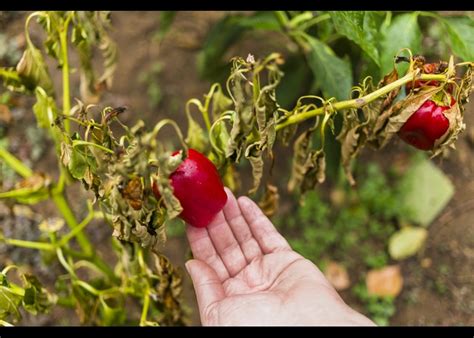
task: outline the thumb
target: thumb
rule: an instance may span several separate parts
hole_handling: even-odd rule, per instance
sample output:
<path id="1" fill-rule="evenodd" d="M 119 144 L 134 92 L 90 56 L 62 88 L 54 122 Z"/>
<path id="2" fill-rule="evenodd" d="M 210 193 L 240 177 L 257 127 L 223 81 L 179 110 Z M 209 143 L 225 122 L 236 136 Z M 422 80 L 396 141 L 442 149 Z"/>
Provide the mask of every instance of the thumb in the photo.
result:
<path id="1" fill-rule="evenodd" d="M 205 321 L 203 315 L 206 311 L 207 307 L 225 297 L 225 295 L 222 283 L 214 269 L 213 269 L 207 264 L 199 260 L 193 259 L 185 263 L 185 265 L 187 270 L 191 277 L 194 287 L 201 317 L 201 321 Z"/>

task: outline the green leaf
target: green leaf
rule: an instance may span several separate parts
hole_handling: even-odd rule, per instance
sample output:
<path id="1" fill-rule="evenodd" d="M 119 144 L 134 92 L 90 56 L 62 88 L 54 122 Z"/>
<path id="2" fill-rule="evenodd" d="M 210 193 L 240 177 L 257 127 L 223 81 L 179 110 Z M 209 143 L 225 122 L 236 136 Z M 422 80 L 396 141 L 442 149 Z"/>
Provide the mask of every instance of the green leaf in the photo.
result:
<path id="1" fill-rule="evenodd" d="M 324 96 L 329 97 L 335 97 L 339 100 L 347 99 L 349 95 L 352 85 L 352 70 L 349 62 L 340 58 L 333 52 L 331 48 L 313 37 L 307 40 L 312 48 L 308 58 L 309 65 L 314 75 L 316 85 L 322 89 Z"/>
<path id="2" fill-rule="evenodd" d="M 402 14 L 395 17 L 391 23 L 383 27 L 382 32 L 381 71 L 382 76 L 388 73 L 393 69 L 394 59 L 395 55 L 403 48 L 409 48 L 413 54 L 419 53 L 421 48 L 422 38 L 420 29 L 418 25 L 418 13 L 414 13 Z"/>
<path id="3" fill-rule="evenodd" d="M 390 237 L 389 242 L 389 253 L 392 258 L 397 260 L 401 260 L 416 254 L 423 245 L 427 237 L 428 232 L 425 228 L 417 227 L 405 227 L 395 233 Z"/>
<path id="4" fill-rule="evenodd" d="M 445 18 L 443 21 L 446 27 L 449 36 L 450 42 L 451 47 L 455 55 L 458 56 L 465 61 L 470 61 L 474 60 L 474 19 L 470 17 L 464 16 L 462 17 L 455 17 Z"/>
<path id="5" fill-rule="evenodd" d="M 204 130 L 197 121 L 194 120 L 190 113 L 187 114 L 188 120 L 188 128 L 186 140 L 185 140 L 189 147 L 197 150 L 200 152 L 204 152 L 208 144 L 208 140 L 207 135 Z"/>
<path id="6" fill-rule="evenodd" d="M 374 17 L 374 13 L 363 11 L 329 11 L 337 31 L 342 34 L 362 48 L 364 51 L 376 64 L 380 66 L 380 60 L 379 53 L 376 42 L 377 42 L 378 28 Z"/>
<path id="7" fill-rule="evenodd" d="M 77 179 L 81 179 L 85 177 L 84 176 L 88 167 L 87 158 L 82 153 L 79 149 L 79 147 L 73 147 L 72 150 L 71 156 L 69 164 L 69 170 L 72 176 Z"/>
<path id="8" fill-rule="evenodd" d="M 301 54 L 294 53 L 285 58 L 285 63 L 282 67 L 282 70 L 285 75 L 283 82 L 282 80 L 276 89 L 276 96 L 280 105 L 283 107 L 289 107 L 294 105 L 297 99 L 302 96 L 310 90 L 310 82 L 312 78 L 310 70 L 308 69 L 308 65 Z"/>
<path id="9" fill-rule="evenodd" d="M 428 159 L 424 158 L 416 161 L 414 165 L 408 170 L 406 175 L 402 179 L 400 184 L 404 193 L 404 197 L 400 202 L 403 209 L 410 211 L 407 213 L 409 220 L 426 227 L 433 221 L 449 202 L 454 193 L 454 187 L 449 178 Z"/>
<path id="10" fill-rule="evenodd" d="M 16 318 L 20 318 L 20 314 L 18 308 L 19 305 L 23 297 L 15 293 L 9 288 L 4 286 L 0 286 L 0 318 L 5 318 L 12 315 Z"/>
<path id="11" fill-rule="evenodd" d="M 57 110 L 55 102 L 53 98 L 49 96 L 44 89 L 38 86 L 35 91 L 37 102 L 34 104 L 33 108 L 37 121 L 39 127 L 44 128 L 50 128 L 53 123 L 54 123 L 57 116 Z"/>

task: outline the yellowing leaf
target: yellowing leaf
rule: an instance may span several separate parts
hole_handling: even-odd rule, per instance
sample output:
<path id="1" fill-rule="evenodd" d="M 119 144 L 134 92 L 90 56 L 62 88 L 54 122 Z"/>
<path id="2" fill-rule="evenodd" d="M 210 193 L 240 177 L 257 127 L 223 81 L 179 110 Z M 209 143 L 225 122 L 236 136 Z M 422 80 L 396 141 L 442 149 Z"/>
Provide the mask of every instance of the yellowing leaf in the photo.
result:
<path id="1" fill-rule="evenodd" d="M 369 295 L 384 297 L 388 296 L 391 297 L 395 297 L 401 292 L 403 284 L 403 278 L 401 274 L 400 267 L 399 265 L 393 265 L 391 266 L 387 266 L 381 269 L 374 270 L 370 270 L 367 275 L 366 280 L 366 284 Z"/>
<path id="2" fill-rule="evenodd" d="M 401 260 L 411 256 L 418 252 L 423 245 L 427 237 L 427 230 L 423 228 L 419 227 L 405 227 L 392 235 L 389 241 L 389 253 L 392 258 L 397 260 Z"/>

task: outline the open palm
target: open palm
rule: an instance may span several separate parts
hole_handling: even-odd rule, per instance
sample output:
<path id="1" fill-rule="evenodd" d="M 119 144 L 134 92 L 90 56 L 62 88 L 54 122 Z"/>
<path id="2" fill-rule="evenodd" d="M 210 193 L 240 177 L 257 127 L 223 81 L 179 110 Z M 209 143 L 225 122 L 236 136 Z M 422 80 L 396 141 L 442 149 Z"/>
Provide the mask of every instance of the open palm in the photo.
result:
<path id="1" fill-rule="evenodd" d="M 186 266 L 192 278 L 198 302 L 202 325 L 374 325 L 371 321 L 348 307 L 314 264 L 291 249 L 288 243 L 277 231 L 273 225 L 256 204 L 247 197 L 240 197 L 238 202 L 231 191 L 226 189 L 228 200 L 224 208 L 207 228 L 196 228 L 188 226 L 187 234 L 194 257 Z"/>

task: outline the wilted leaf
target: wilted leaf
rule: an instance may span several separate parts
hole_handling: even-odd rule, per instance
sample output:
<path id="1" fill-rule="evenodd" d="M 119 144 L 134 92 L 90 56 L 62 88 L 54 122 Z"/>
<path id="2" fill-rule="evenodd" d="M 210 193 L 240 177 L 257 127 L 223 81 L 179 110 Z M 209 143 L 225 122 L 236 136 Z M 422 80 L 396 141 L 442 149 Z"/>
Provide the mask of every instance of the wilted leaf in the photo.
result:
<path id="1" fill-rule="evenodd" d="M 308 40 L 312 50 L 308 56 L 308 61 L 315 78 L 315 82 L 327 98 L 334 97 L 339 100 L 347 99 L 351 90 L 352 82 L 352 71 L 350 63 L 346 60 L 340 58 L 332 51 L 330 47 L 315 38 Z"/>
<path id="2" fill-rule="evenodd" d="M 50 293 L 46 290 L 35 276 L 25 274 L 27 275 L 23 275 L 25 292 L 23 300 L 23 307 L 29 312 L 35 315 L 39 313 L 45 313 L 55 304 L 57 300 L 57 296 Z"/>
<path id="3" fill-rule="evenodd" d="M 188 130 L 186 140 L 185 140 L 189 147 L 196 150 L 200 152 L 204 152 L 208 144 L 208 139 L 206 134 L 201 126 L 192 117 L 190 111 L 187 115 L 188 121 Z"/>
<path id="4" fill-rule="evenodd" d="M 143 189 L 144 189 L 142 181 L 140 177 L 136 176 L 127 182 L 125 187 L 122 192 L 123 196 L 128 202 L 133 209 L 138 210 L 142 209 L 143 195 Z"/>
<path id="5" fill-rule="evenodd" d="M 444 208 L 448 204 L 454 193 L 454 187 L 448 177 L 429 160 L 424 158 L 414 164 L 401 179 L 400 184 L 404 191 L 403 198 L 400 202 L 403 209 L 411 211 L 407 215 L 412 222 L 419 224 L 425 227 L 429 225 Z"/>
<path id="6" fill-rule="evenodd" d="M 303 181 L 301 185 L 301 193 L 314 189 L 317 184 L 322 184 L 325 180 L 325 171 L 326 167 L 325 154 L 323 150 L 312 150 L 307 160 L 306 166 L 307 170 L 304 177 Z"/>
<path id="7" fill-rule="evenodd" d="M 337 139 L 341 144 L 341 162 L 345 173 L 348 180 L 351 185 L 355 185 L 355 179 L 353 178 L 351 164 L 352 166 L 352 160 L 357 156 L 361 149 L 363 145 L 361 138 L 360 131 L 361 126 L 358 119 L 357 110 L 354 109 L 344 112 L 343 121 L 343 126 L 340 133 L 337 137 Z"/>
<path id="8" fill-rule="evenodd" d="M 377 136 L 377 143 L 379 148 L 384 147 L 387 143 L 400 129 L 411 116 L 414 113 L 423 105 L 425 101 L 429 99 L 434 95 L 441 90 L 440 88 L 429 86 L 424 88 L 416 94 L 413 92 L 403 100 L 398 102 L 385 111 L 379 119 L 378 119 L 374 129 Z M 387 115 L 389 117 L 387 122 Z"/>
<path id="9" fill-rule="evenodd" d="M 36 88 L 35 92 L 36 96 L 36 102 L 33 107 L 33 110 L 35 114 L 37 122 L 39 127 L 44 128 L 55 128 L 51 126 L 53 125 L 57 116 L 57 111 L 56 104 L 53 98 L 46 93 L 42 88 Z"/>
<path id="10" fill-rule="evenodd" d="M 427 230 L 423 228 L 415 227 L 405 227 L 392 235 L 389 240 L 389 253 L 392 258 L 397 260 L 401 260 L 416 254 L 423 245 L 427 237 Z"/>
<path id="11" fill-rule="evenodd" d="M 262 152 L 259 147 L 259 142 L 252 144 L 248 146 L 245 152 L 245 156 L 249 161 L 252 167 L 253 183 L 253 187 L 249 190 L 249 194 L 255 193 L 260 185 L 260 183 L 263 173 L 263 168 L 264 164 L 262 156 Z"/>
<path id="12" fill-rule="evenodd" d="M 110 12 L 101 11 L 89 12 L 77 11 L 73 18 L 75 22 L 72 32 L 71 40 L 77 49 L 81 64 L 81 87 L 80 85 L 82 99 L 90 103 L 94 103 L 98 101 L 103 90 L 111 87 L 114 74 L 117 62 L 117 49 L 116 45 L 110 37 L 107 31 L 110 24 Z M 99 77 L 94 69 L 92 62 L 95 47 L 99 48 L 101 52 L 103 61 L 103 72 Z"/>
<path id="13" fill-rule="evenodd" d="M 173 156 L 169 153 L 164 153 L 159 155 L 158 158 L 159 172 L 158 170 L 157 184 L 167 210 L 169 219 L 172 219 L 179 215 L 183 210 L 183 209 L 178 199 L 173 194 L 174 190 L 171 184 L 169 177 L 179 166 L 184 159 L 184 155 L 182 151 L 178 154 Z"/>
<path id="14" fill-rule="evenodd" d="M 396 265 L 388 266 L 381 269 L 374 270 L 370 270 L 367 275 L 366 280 L 367 292 L 371 295 L 382 297 L 395 297 L 401 292 L 403 285 L 403 278 L 401 274 L 400 266 Z"/>
<path id="15" fill-rule="evenodd" d="M 40 50 L 35 47 L 31 44 L 28 44 L 26 49 L 16 68 L 18 74 L 26 88 L 30 91 L 34 91 L 38 86 L 44 89 L 48 95 L 54 94 L 53 84 L 46 65 Z"/>
<path id="16" fill-rule="evenodd" d="M 350 285 L 350 281 L 348 273 L 346 268 L 340 264 L 336 262 L 329 262 L 324 272 L 324 274 L 328 280 L 336 290 L 341 291 L 347 289 Z"/>
<path id="17" fill-rule="evenodd" d="M 379 54 L 377 46 L 378 36 L 378 28 L 375 21 L 373 12 L 365 11 L 329 11 L 330 14 L 335 26 L 336 30 L 360 46 L 377 65 L 380 65 Z"/>
<path id="18" fill-rule="evenodd" d="M 288 191 L 291 192 L 295 191 L 296 188 L 300 186 L 307 171 L 308 170 L 307 165 L 309 164 L 307 160 L 309 155 L 310 149 L 311 140 L 314 130 L 307 130 L 298 137 L 294 143 L 293 147 L 293 151 L 292 168 L 290 178 L 287 187 Z"/>
<path id="19" fill-rule="evenodd" d="M 259 205 L 262 210 L 267 217 L 270 217 L 274 215 L 278 208 L 279 202 L 279 198 L 280 198 L 277 187 L 271 184 L 267 184 L 265 190 L 265 192 L 260 202 L 259 201 Z"/>

